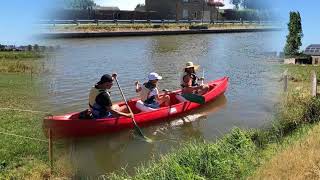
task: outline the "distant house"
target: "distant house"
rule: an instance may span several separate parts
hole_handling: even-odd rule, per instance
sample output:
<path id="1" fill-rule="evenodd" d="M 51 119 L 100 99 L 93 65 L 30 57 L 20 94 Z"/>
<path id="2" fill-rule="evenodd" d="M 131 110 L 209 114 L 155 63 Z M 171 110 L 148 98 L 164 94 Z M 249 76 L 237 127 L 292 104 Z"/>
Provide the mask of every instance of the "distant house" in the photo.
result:
<path id="1" fill-rule="evenodd" d="M 120 11 L 119 7 L 111 6 L 96 6 L 92 9 L 97 10 L 113 11 Z"/>
<path id="2" fill-rule="evenodd" d="M 312 64 L 320 64 L 320 44 L 312 44 L 308 46 L 304 52 L 306 54 L 311 56 L 312 60 Z"/>
<path id="3" fill-rule="evenodd" d="M 170 19 L 201 20 L 202 18 L 207 21 L 217 19 L 216 16 L 218 15 L 217 10 L 218 9 L 212 6 L 209 6 L 206 0 L 151 0 L 145 0 L 145 5 L 146 11 L 154 11 L 158 13 L 161 19 Z"/>

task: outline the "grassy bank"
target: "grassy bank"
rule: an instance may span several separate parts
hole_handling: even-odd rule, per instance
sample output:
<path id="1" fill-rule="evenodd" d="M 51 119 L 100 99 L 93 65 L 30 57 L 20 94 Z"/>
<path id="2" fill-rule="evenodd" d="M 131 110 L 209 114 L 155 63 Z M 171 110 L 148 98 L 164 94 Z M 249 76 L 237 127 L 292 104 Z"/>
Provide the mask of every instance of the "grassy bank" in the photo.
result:
<path id="1" fill-rule="evenodd" d="M 282 65 L 281 69 L 284 71 L 284 70 L 288 69 L 288 73 L 290 81 L 293 82 L 302 82 L 306 83 L 311 82 L 311 72 L 314 71 L 315 71 L 317 75 L 317 79 L 320 79 L 320 68 L 319 66 L 305 65 Z"/>
<path id="2" fill-rule="evenodd" d="M 6 74 L 0 73 L 0 80 L 0 98 L 1 102 L 0 111 L 0 132 L 13 134 L 45 140 L 42 130 L 42 119 L 44 114 L 39 113 L 18 111 L 12 109 L 30 110 L 35 109 L 38 103 L 34 100 L 38 93 L 38 87 L 35 79 L 31 79 L 30 77 L 23 74 Z M 0 134 L 0 177 L 5 178 L 14 178 L 22 179 L 32 175 L 34 172 L 38 172 L 40 168 L 42 172 L 47 173 L 48 167 L 46 164 L 47 160 L 47 143 L 35 140 L 12 136 L 4 134 Z M 8 109 L 2 109 L 4 108 L 10 108 Z"/>
<path id="3" fill-rule="evenodd" d="M 16 59 L 14 60 L 21 59 L 19 60 L 24 59 L 36 59 L 44 57 L 44 55 L 40 53 L 32 51 L 0 51 L 0 59 L 3 60 L 7 60 Z"/>
<path id="4" fill-rule="evenodd" d="M 53 27 L 47 27 L 48 30 L 58 32 L 109 32 L 130 31 L 152 31 L 173 30 L 185 30 L 189 29 L 190 26 L 194 26 L 194 24 L 190 25 L 191 24 L 161 24 L 157 25 L 149 24 L 120 24 L 116 25 L 112 24 L 101 24 L 97 26 L 96 24 L 85 24 L 81 25 L 61 25 Z M 259 28 L 266 28 L 267 26 L 255 24 L 204 24 L 210 29 L 238 29 Z"/>
<path id="5" fill-rule="evenodd" d="M 283 98 L 277 106 L 278 110 L 271 125 L 263 129 L 241 130 L 237 128 L 220 140 L 213 142 L 191 143 L 168 154 L 161 157 L 160 160 L 154 160 L 137 169 L 134 176 L 130 176 L 124 172 L 116 174 L 106 175 L 107 178 L 114 179 L 248 179 L 268 179 L 270 174 L 274 173 L 274 179 L 278 179 L 277 174 L 284 178 L 291 177 L 287 172 L 277 168 L 287 167 L 287 169 L 295 165 L 296 172 L 303 172 L 308 168 L 310 168 L 307 175 L 302 177 L 315 177 L 319 169 L 319 155 L 316 153 L 319 146 L 319 138 L 309 138 L 318 136 L 320 126 L 319 122 L 320 118 L 320 98 L 314 98 L 310 96 L 310 92 L 302 88 L 292 88 L 289 93 L 283 94 Z M 309 81 L 304 81 L 309 75 L 304 72 L 315 67 L 295 67 L 287 66 L 290 72 L 294 72 L 292 77 L 301 79 L 300 83 L 309 83 Z M 300 159 L 294 162 L 290 160 L 294 165 L 290 165 L 284 160 L 283 155 L 288 159 Z M 302 145 L 306 145 L 311 149 L 304 149 Z M 300 162 L 304 163 L 304 166 L 299 167 Z M 296 154 L 302 152 L 307 154 Z"/>
<path id="6" fill-rule="evenodd" d="M 0 179 L 48 179 L 50 176 L 50 171 L 48 159 L 48 143 L 43 131 L 42 124 L 43 117 L 48 113 L 37 111 L 41 105 L 39 97 L 41 90 L 40 78 L 39 74 L 44 72 L 44 67 L 41 60 L 42 55 L 32 54 L 25 55 L 24 52 L 4 52 L 1 54 L 7 58 L 0 59 L 0 99 L 1 103 L 0 108 Z M 66 162 L 63 154 L 58 151 L 61 146 L 54 145 L 55 173 L 58 177 L 64 177 L 72 173 L 67 170 L 69 166 Z M 24 68 L 26 66 L 29 68 Z"/>
<path id="7" fill-rule="evenodd" d="M 39 103 L 36 99 L 40 92 L 38 83 L 38 78 L 35 74 L 41 60 L 39 58 L 44 56 L 34 52 L 0 52 L 0 99 L 1 103 L 0 108 L 0 179 L 41 179 L 48 176 L 49 170 L 47 163 L 47 146 L 46 139 L 42 130 L 42 120 L 45 113 L 34 112 L 28 110 L 35 110 L 39 107 Z M 31 72 L 34 75 L 30 76 Z"/>
<path id="8" fill-rule="evenodd" d="M 45 57 L 43 56 L 45 55 L 35 52 L 12 52 L 14 51 L 6 52 L 1 52 L 0 50 L 0 73 L 39 73 L 40 64 L 41 58 Z"/>

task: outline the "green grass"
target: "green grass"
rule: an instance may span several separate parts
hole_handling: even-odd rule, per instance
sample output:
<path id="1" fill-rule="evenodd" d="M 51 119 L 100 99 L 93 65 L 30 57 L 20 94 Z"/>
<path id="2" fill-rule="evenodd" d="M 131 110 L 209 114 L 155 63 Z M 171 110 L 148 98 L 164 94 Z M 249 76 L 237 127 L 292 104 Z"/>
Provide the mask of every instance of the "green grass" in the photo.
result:
<path id="1" fill-rule="evenodd" d="M 44 56 L 42 54 L 34 52 L 1 52 L 0 50 L 0 73 L 22 73 L 39 74 L 42 70 L 40 65 L 41 63 L 40 62 Z"/>
<path id="2" fill-rule="evenodd" d="M 29 52 L 28 50 L 27 52 L 23 51 L 0 51 L 0 60 L 3 59 L 7 59 L 5 60 L 12 59 L 35 59 L 45 57 L 40 53 L 39 53 L 31 51 Z"/>
<path id="3" fill-rule="evenodd" d="M 284 72 L 285 69 L 288 69 L 288 74 L 292 81 L 298 81 L 296 82 L 306 81 L 310 81 L 311 79 L 311 72 L 314 70 L 316 72 L 318 80 L 319 78 L 320 80 L 320 68 L 319 66 L 305 65 L 282 65 L 281 68 Z"/>
<path id="4" fill-rule="evenodd" d="M 251 136 L 250 132 L 246 132 L 236 128 L 231 133 L 220 140 L 216 143 L 209 143 L 205 142 L 197 143 L 190 143 L 179 150 L 164 156 L 158 161 L 153 161 L 137 169 L 135 177 L 130 177 L 124 173 L 121 175 L 112 174 L 107 177 L 111 179 L 237 179 L 240 177 L 247 176 L 253 167 L 254 163 L 252 156 L 257 148 L 249 136 Z"/>
<path id="5" fill-rule="evenodd" d="M 33 168 L 46 167 L 47 157 L 47 143 L 34 140 L 29 140 L 6 135 L 0 133 L 0 177 L 9 178 L 14 177 L 19 179 L 24 178 L 32 173 L 33 173 Z M 39 90 L 37 83 L 35 78 L 31 79 L 30 77 L 23 74 L 0 74 L 0 99 L 1 103 L 0 108 L 28 109 L 26 110 L 36 109 L 38 104 L 35 100 Z M 42 130 L 42 121 L 44 114 L 25 112 L 10 110 L 0 110 L 0 132 L 10 133 L 22 136 L 25 136 L 45 140 L 44 134 Z"/>

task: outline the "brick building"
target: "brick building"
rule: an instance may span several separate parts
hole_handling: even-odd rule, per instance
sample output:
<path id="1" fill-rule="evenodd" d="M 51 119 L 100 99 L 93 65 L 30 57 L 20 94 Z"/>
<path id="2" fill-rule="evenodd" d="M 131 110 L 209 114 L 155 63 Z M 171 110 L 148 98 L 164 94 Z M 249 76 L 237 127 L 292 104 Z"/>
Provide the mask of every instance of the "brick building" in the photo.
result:
<path id="1" fill-rule="evenodd" d="M 218 11 L 218 9 L 214 7 L 208 5 L 206 0 L 145 0 L 145 5 L 146 11 L 153 11 L 157 12 L 161 19 L 176 19 L 180 20 L 183 19 L 188 20 L 186 19 L 195 20 L 202 20 L 202 16 L 205 21 L 213 20 L 217 19 Z"/>

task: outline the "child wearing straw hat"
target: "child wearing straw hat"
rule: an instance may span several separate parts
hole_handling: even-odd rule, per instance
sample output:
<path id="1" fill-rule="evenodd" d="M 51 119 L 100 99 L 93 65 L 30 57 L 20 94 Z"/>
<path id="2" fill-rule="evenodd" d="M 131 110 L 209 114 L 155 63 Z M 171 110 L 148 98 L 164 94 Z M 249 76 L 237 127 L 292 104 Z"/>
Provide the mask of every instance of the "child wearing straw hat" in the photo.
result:
<path id="1" fill-rule="evenodd" d="M 181 81 L 182 93 L 185 94 L 197 94 L 201 95 L 205 94 L 208 90 L 209 89 L 208 85 L 202 84 L 198 84 L 198 80 L 204 80 L 204 77 L 199 78 L 196 74 L 196 70 L 198 70 L 200 66 L 198 65 L 194 65 L 193 62 L 187 62 L 185 68 L 184 66 L 184 71 L 182 77 L 181 76 Z"/>

